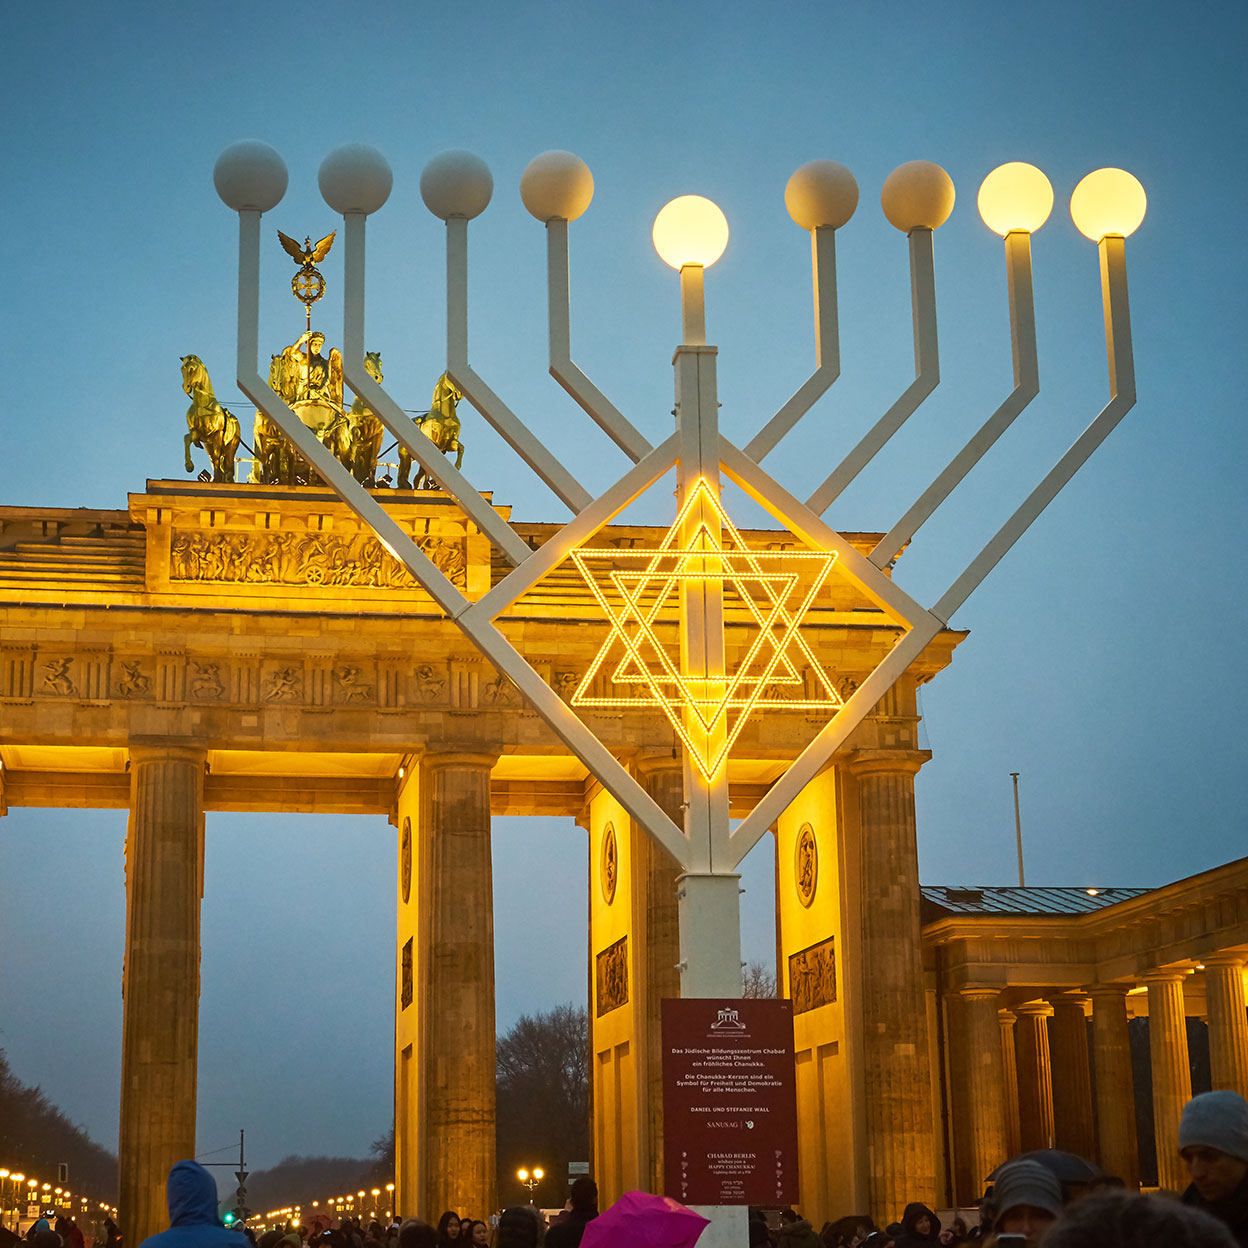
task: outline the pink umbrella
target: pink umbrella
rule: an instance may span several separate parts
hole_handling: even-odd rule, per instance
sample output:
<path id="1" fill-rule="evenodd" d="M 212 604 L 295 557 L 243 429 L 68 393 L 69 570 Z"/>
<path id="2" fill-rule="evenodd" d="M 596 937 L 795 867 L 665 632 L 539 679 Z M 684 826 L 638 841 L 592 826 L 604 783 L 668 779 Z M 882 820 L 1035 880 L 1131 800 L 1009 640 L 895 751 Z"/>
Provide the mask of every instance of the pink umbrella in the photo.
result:
<path id="1" fill-rule="evenodd" d="M 582 1248 L 692 1248 L 709 1222 L 700 1215 L 669 1197 L 651 1195 L 637 1190 L 627 1193 L 601 1215 L 587 1224 L 581 1242 Z"/>

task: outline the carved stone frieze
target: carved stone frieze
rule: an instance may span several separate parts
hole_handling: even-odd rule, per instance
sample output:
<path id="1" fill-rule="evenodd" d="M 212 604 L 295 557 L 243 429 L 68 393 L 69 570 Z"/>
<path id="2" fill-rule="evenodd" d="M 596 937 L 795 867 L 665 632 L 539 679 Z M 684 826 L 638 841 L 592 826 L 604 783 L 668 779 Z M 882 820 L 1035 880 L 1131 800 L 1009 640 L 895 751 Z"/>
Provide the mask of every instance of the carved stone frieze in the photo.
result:
<path id="1" fill-rule="evenodd" d="M 834 937 L 789 956 L 789 992 L 795 1016 L 837 1001 L 837 988 Z"/>
<path id="2" fill-rule="evenodd" d="M 342 665 L 335 669 L 334 674 L 338 691 L 338 700 L 345 704 L 353 704 L 372 703 L 376 700 L 375 683 L 368 680 L 360 667 L 352 665 Z"/>
<path id="3" fill-rule="evenodd" d="M 170 580 L 184 582 L 339 588 L 415 589 L 417 585 L 400 563 L 389 554 L 378 539 L 370 535 L 342 536 L 324 532 L 294 533 L 171 531 Z M 429 535 L 416 541 L 426 555 L 458 587 L 467 588 L 467 558 L 462 540 Z"/>
<path id="4" fill-rule="evenodd" d="M 596 1016 L 601 1017 L 607 1013 L 627 1003 L 629 999 L 627 937 L 621 937 L 618 941 L 596 955 Z"/>

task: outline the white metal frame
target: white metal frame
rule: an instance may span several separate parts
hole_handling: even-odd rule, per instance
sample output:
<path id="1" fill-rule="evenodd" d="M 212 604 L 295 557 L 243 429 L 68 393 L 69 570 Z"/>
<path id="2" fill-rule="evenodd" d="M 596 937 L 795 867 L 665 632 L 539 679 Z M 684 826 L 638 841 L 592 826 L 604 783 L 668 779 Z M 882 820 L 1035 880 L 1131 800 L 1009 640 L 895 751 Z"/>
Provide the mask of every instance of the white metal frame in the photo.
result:
<path id="1" fill-rule="evenodd" d="M 820 517 L 939 383 L 932 230 L 915 228 L 909 235 L 916 379 L 803 504 L 759 465 L 835 380 L 840 370 L 834 230 L 823 226 L 811 232 L 817 367 L 743 450 L 719 433 L 715 348 L 705 344 L 702 268 L 690 265 L 680 271 L 684 338 L 674 357 L 677 431 L 654 447 L 571 361 L 568 222 L 556 218 L 546 223 L 550 373 L 634 463 L 610 488 L 594 498 L 477 374 L 468 361 L 467 219 L 451 217 L 447 226 L 447 372 L 471 403 L 571 511 L 574 518 L 534 551 L 416 427 L 364 368 L 365 215 L 345 215 L 344 377 L 400 442 L 514 566 L 510 574 L 474 603 L 440 572 L 376 497 L 357 482 L 262 379 L 257 368 L 260 212 L 240 211 L 238 379 L 240 386 L 501 673 L 505 674 L 559 738 L 682 868 L 680 907 L 683 995 L 731 996 L 740 994 L 737 865 L 817 773 L 1135 402 L 1123 238 L 1110 236 L 1099 242 L 1111 397 L 1103 410 L 933 606 L 924 609 L 887 575 L 896 555 L 1039 391 L 1029 233 L 1005 236 L 1015 386 L 1011 394 L 867 556 L 861 555 Z M 820 549 L 838 551 L 837 574 L 846 576 L 904 631 L 897 644 L 734 831 L 729 824 L 726 772 L 707 784 L 686 759 L 684 827 L 677 826 L 496 627 L 497 617 L 675 465 L 682 493 L 702 479 L 718 494 L 723 476 L 739 486 L 800 539 Z M 682 665 L 691 678 L 706 680 L 723 673 L 722 597 L 704 581 L 685 592 L 682 610 Z"/>

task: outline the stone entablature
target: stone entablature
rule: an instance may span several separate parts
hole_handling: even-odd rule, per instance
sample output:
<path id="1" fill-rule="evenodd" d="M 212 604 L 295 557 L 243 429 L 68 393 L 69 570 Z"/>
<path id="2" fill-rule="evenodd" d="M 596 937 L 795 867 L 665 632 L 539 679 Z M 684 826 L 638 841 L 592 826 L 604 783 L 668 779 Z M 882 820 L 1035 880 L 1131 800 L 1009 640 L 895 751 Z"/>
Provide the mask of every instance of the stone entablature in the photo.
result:
<path id="1" fill-rule="evenodd" d="M 990 986 L 1004 990 L 1033 988 L 1074 989 L 1112 981 L 1133 984 L 1158 967 L 1194 968 L 1208 955 L 1231 948 L 1248 948 L 1248 857 L 1086 914 L 1055 916 L 958 915 L 930 921 L 922 930 L 926 950 L 940 949 L 941 990 L 956 991 L 973 986 Z"/>
<path id="2" fill-rule="evenodd" d="M 451 739 L 531 755 L 566 753 L 544 724 L 343 504 L 316 486 L 283 489 L 153 481 L 125 512 L 0 509 L 0 739 L 21 743 L 121 746 L 135 733 L 201 740 L 212 748 L 353 751 L 416 749 Z M 553 688 L 569 699 L 601 645 L 605 629 L 588 590 L 565 564 L 500 619 L 499 626 Z M 443 494 L 381 492 L 389 511 L 474 599 L 503 574 L 487 540 Z M 813 650 L 844 696 L 889 652 L 900 634 L 868 601 L 848 599 L 840 585 L 805 627 Z M 914 689 L 943 669 L 964 633 L 942 633 L 851 739 L 847 749 L 914 748 L 918 726 Z M 791 758 L 824 720 L 817 713 L 773 711 L 746 727 L 736 751 L 748 759 Z M 671 728 L 659 714 L 610 711 L 584 715 L 607 746 L 625 752 L 641 741 L 671 742 Z M 604 529 L 594 541 L 628 548 L 661 532 L 632 526 Z M 752 530 L 745 538 L 762 548 L 796 541 L 789 534 Z M 517 526 L 531 544 L 540 546 L 553 526 Z M 852 535 L 855 546 L 870 548 L 872 535 Z"/>

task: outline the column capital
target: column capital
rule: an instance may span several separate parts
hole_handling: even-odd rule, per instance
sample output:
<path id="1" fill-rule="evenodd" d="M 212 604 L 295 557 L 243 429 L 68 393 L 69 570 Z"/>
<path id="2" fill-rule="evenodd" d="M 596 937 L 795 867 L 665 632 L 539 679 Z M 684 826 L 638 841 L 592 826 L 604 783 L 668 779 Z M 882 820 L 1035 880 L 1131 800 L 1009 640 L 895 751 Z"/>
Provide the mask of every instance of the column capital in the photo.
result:
<path id="1" fill-rule="evenodd" d="M 1059 1008 L 1073 1008 L 1085 1015 L 1090 1004 L 1090 996 L 1081 990 L 1055 995 L 1050 1002 L 1055 1011 Z"/>
<path id="2" fill-rule="evenodd" d="M 420 761 L 422 767 L 428 770 L 436 770 L 449 767 L 476 768 L 491 770 L 498 763 L 499 755 L 491 753 L 475 752 L 452 748 L 445 751 L 427 750 Z"/>
<path id="3" fill-rule="evenodd" d="M 183 737 L 148 735 L 135 735 L 128 738 L 127 747 L 131 764 L 150 762 L 179 761 L 205 763 L 207 758 L 207 747 L 202 743 Z"/>
<path id="4" fill-rule="evenodd" d="M 1091 983 L 1086 990 L 1095 1003 L 1097 998 L 1109 998 L 1120 997 L 1125 998 L 1130 992 L 1133 985 L 1126 983 Z"/>
<path id="5" fill-rule="evenodd" d="M 963 986 L 956 989 L 956 995 L 965 1000 L 986 1000 L 999 998 L 1001 991 L 1000 986 L 973 984 Z"/>
<path id="6" fill-rule="evenodd" d="M 683 762 L 681 758 L 669 754 L 650 754 L 638 756 L 633 760 L 632 767 L 639 779 L 643 779 L 657 775 L 675 772 L 683 775 Z"/>
<path id="7" fill-rule="evenodd" d="M 1205 968 L 1214 967 L 1221 967 L 1242 968 L 1248 960 L 1248 952 L 1242 951 L 1219 951 L 1203 957 L 1202 962 Z"/>
<path id="8" fill-rule="evenodd" d="M 1159 986 L 1167 984 L 1182 984 L 1189 978 L 1189 974 L 1186 970 L 1174 969 L 1155 968 L 1146 972 L 1141 978 L 1144 983 L 1150 987 L 1155 985 Z"/>
<path id="9" fill-rule="evenodd" d="M 856 777 L 874 774 L 885 774 L 916 775 L 924 764 L 932 758 L 931 750 L 881 749 L 864 749 L 853 750 L 846 756 L 844 763 L 850 773 Z"/>
<path id="10" fill-rule="evenodd" d="M 1051 1017 L 1054 1011 L 1052 1005 L 1046 1000 L 1039 1000 L 1022 1003 L 1014 1007 L 1014 1012 L 1021 1017 L 1044 1018 Z"/>
<path id="11" fill-rule="evenodd" d="M 1017 1022 L 1017 1014 L 1012 1010 L 1008 1008 L 1002 1008 L 997 1011 L 999 1023 L 1004 1027 L 1011 1027 Z"/>

